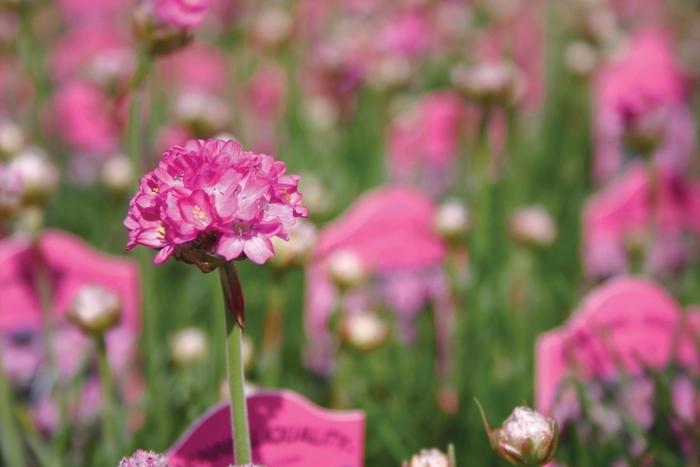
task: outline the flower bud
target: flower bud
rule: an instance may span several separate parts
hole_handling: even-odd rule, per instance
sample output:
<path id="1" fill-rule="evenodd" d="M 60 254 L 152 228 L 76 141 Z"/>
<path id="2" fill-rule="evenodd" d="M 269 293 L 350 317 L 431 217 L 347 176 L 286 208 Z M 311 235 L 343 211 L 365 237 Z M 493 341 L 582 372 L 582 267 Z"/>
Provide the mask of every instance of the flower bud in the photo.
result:
<path id="1" fill-rule="evenodd" d="M 116 192 L 123 192 L 130 187 L 133 177 L 133 170 L 131 162 L 129 158 L 122 154 L 118 154 L 111 157 L 105 162 L 102 168 L 101 177 L 102 181 L 106 187 Z"/>
<path id="2" fill-rule="evenodd" d="M 228 108 L 224 105 L 220 99 L 202 92 L 195 92 L 191 91 L 180 94 L 175 102 L 174 111 L 176 117 L 184 122 L 195 135 L 206 136 L 220 132 L 225 128 L 229 118 Z"/>
<path id="3" fill-rule="evenodd" d="M 566 46 L 565 50 L 564 61 L 568 70 L 577 76 L 584 77 L 588 77 L 593 73 L 598 62 L 598 53 L 592 44 L 585 41 L 575 41 Z"/>
<path id="4" fill-rule="evenodd" d="M 274 47 L 279 45 L 286 41 L 291 35 L 293 27 L 293 20 L 290 14 L 282 8 L 276 7 L 268 7 L 260 12 L 254 22 L 254 36 L 259 43 L 266 46 Z"/>
<path id="5" fill-rule="evenodd" d="M 191 327 L 180 330 L 170 339 L 170 354 L 173 361 L 180 366 L 187 366 L 200 362 L 206 357 L 207 351 L 207 339 L 205 334 L 198 328 Z"/>
<path id="6" fill-rule="evenodd" d="M 434 227 L 435 231 L 448 241 L 456 241 L 463 240 L 470 227 L 471 221 L 469 212 L 463 204 L 456 200 L 448 200 L 439 206 L 434 219 Z"/>
<path id="7" fill-rule="evenodd" d="M 491 429 L 481 406 L 477 401 L 481 414 L 483 423 L 491 444 L 495 452 L 504 459 L 514 465 L 540 466 L 548 463 L 553 458 L 558 441 L 559 433 L 556 420 L 545 416 L 527 407 L 516 407 L 512 413 L 503 423 L 500 429 Z"/>
<path id="8" fill-rule="evenodd" d="M 557 234 L 557 228 L 552 218 L 545 208 L 538 205 L 518 209 L 511 217 L 509 228 L 511 236 L 515 242 L 528 246 L 538 246 L 542 247 L 551 245 L 555 241 Z"/>
<path id="9" fill-rule="evenodd" d="M 452 467 L 448 456 L 444 453 L 436 448 L 430 449 L 423 449 L 418 453 L 413 455 L 409 460 L 402 463 L 402 467 Z"/>
<path id="10" fill-rule="evenodd" d="M 389 334 L 389 329 L 386 323 L 375 313 L 366 311 L 358 313 L 347 313 L 344 315 L 341 327 L 341 335 L 344 342 L 361 351 L 369 351 L 377 349 L 386 341 Z"/>
<path id="11" fill-rule="evenodd" d="M 175 26 L 170 24 L 164 23 L 156 13 L 153 6 L 150 2 L 144 2 L 135 9 L 132 18 L 133 27 L 134 33 L 138 40 L 147 51 L 153 55 L 166 54 L 173 52 L 184 47 L 190 43 L 193 37 L 191 30 L 187 28 Z"/>
<path id="12" fill-rule="evenodd" d="M 17 155 L 10 163 L 10 167 L 18 173 L 24 188 L 23 193 L 25 202 L 31 203 L 44 201 L 56 191 L 58 184 L 58 170 L 45 153 L 39 148 L 34 147 L 26 150 Z"/>
<path id="13" fill-rule="evenodd" d="M 491 105 L 495 104 L 506 105 L 510 104 L 519 98 L 522 90 L 522 86 L 516 68 L 507 62 L 489 63 L 485 62 L 474 66 L 458 65 L 452 70 L 451 79 L 454 85 L 473 100 L 485 105 Z"/>
<path id="14" fill-rule="evenodd" d="M 68 309 L 67 314 L 68 319 L 76 325 L 83 331 L 88 334 L 99 335 L 103 334 L 118 324 L 121 317 L 121 304 L 118 295 L 100 286 L 92 285 L 86 285 L 81 288 Z"/>
<path id="15" fill-rule="evenodd" d="M 168 460 L 167 456 L 150 451 L 147 451 L 139 449 L 130 457 L 126 458 L 126 457 L 121 460 L 118 467 L 168 467 Z"/>
<path id="16" fill-rule="evenodd" d="M 310 252 L 316 241 L 317 234 L 315 226 L 307 221 L 300 219 L 288 230 L 289 239 L 285 240 L 275 236 L 272 240 L 275 253 L 269 261 L 274 267 L 283 268 L 301 266 L 305 264 Z"/>
<path id="17" fill-rule="evenodd" d="M 357 287 L 366 281 L 369 274 L 367 269 L 361 257 L 355 253 L 347 250 L 339 250 L 331 255 L 328 261 L 328 267 L 327 271 L 332 281 L 341 289 L 348 289 Z"/>
<path id="18" fill-rule="evenodd" d="M 0 122 L 0 156 L 11 156 L 19 152 L 22 148 L 24 144 L 24 135 L 21 128 L 13 122 L 7 121 Z"/>

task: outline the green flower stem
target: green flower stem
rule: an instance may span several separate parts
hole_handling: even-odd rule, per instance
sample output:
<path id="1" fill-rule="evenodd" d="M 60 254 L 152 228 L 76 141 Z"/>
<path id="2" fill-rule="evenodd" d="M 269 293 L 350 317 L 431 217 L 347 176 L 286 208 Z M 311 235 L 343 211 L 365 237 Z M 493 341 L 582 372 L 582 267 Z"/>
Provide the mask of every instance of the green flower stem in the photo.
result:
<path id="1" fill-rule="evenodd" d="M 114 396 L 113 381 L 107 355 L 106 344 L 104 335 L 100 335 L 95 337 L 97 352 L 98 367 L 101 387 L 102 407 L 101 415 L 102 417 L 102 439 L 109 462 L 114 462 L 118 452 L 120 438 L 117 424 L 114 400 Z"/>
<path id="2" fill-rule="evenodd" d="M 225 305 L 226 341 L 226 352 L 229 394 L 231 409 L 231 422 L 233 434 L 235 464 L 252 464 L 252 453 L 249 432 L 246 399 L 244 389 L 244 373 L 242 353 L 242 342 L 244 311 L 243 297 L 238 274 L 235 265 L 231 260 L 220 266 L 220 276 Z"/>
<path id="3" fill-rule="evenodd" d="M 4 464 L 10 467 L 22 467 L 26 465 L 25 456 L 19 431 L 14 416 L 11 388 L 6 376 L 0 359 L 0 431 L 2 434 L 0 437 L 0 447 L 2 450 L 2 457 Z"/>

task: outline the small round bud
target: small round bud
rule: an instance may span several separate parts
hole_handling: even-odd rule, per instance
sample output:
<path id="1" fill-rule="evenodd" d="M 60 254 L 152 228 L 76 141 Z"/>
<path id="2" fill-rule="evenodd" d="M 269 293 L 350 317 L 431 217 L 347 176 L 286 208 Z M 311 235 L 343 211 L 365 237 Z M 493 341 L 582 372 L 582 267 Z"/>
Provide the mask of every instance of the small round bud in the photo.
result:
<path id="1" fill-rule="evenodd" d="M 11 156 L 19 152 L 22 148 L 24 144 L 24 135 L 21 128 L 13 122 L 5 121 L 0 123 L 0 156 Z"/>
<path id="2" fill-rule="evenodd" d="M 184 366 L 195 364 L 202 361 L 206 357 L 207 351 L 207 339 L 205 334 L 198 328 L 191 327 L 180 330 L 170 339 L 170 354 L 172 359 L 177 365 Z"/>
<path id="3" fill-rule="evenodd" d="M 121 316 L 121 304 L 118 295 L 100 286 L 92 285 L 82 286 L 68 309 L 67 314 L 68 319 L 76 325 L 83 331 L 88 334 L 100 335 L 105 333 L 119 323 Z"/>
<path id="4" fill-rule="evenodd" d="M 402 463 L 402 467 L 451 467 L 449 458 L 445 453 L 435 448 L 430 449 L 423 449 L 418 453 L 413 455 L 409 460 Z"/>
<path id="5" fill-rule="evenodd" d="M 539 413 L 527 407 L 516 407 L 512 413 L 503 423 L 502 427 L 491 431 L 489 435 L 494 450 L 504 459 L 515 465 L 543 465 L 549 462 L 554 456 L 558 440 L 558 425 L 554 419 L 545 417 Z"/>
<path id="6" fill-rule="evenodd" d="M 511 236 L 513 240 L 526 246 L 534 246 L 543 247 L 551 245 L 555 241 L 557 234 L 557 228 L 553 220 L 550 215 L 544 207 L 537 205 L 519 209 L 512 215 L 509 227 Z"/>
<path id="7" fill-rule="evenodd" d="M 598 63 L 598 54 L 594 46 L 585 41 L 575 41 L 567 45 L 564 54 L 564 61 L 568 70 L 574 74 L 581 77 L 588 77 L 593 73 Z"/>
<path id="8" fill-rule="evenodd" d="M 314 225 L 302 219 L 298 219 L 294 225 L 288 230 L 289 240 L 285 240 L 275 236 L 272 240 L 275 253 L 269 260 L 270 264 L 279 268 L 284 268 L 297 266 L 301 266 L 305 264 L 310 252 L 316 241 L 317 233 Z"/>
<path id="9" fill-rule="evenodd" d="M 119 154 L 109 158 L 104 164 L 102 168 L 101 177 L 102 181 L 106 187 L 116 192 L 123 192 L 130 187 L 133 177 L 133 170 L 131 162 L 127 156 Z"/>
<path id="10" fill-rule="evenodd" d="M 363 351 L 369 351 L 377 349 L 386 341 L 389 334 L 389 326 L 376 313 L 370 312 L 361 312 L 359 313 L 347 313 L 344 315 L 341 327 L 341 334 L 343 341 L 354 348 Z"/>
<path id="11" fill-rule="evenodd" d="M 517 71 L 514 66 L 507 62 L 498 62 L 494 63 L 484 62 L 474 66 L 458 65 L 452 70 L 451 78 L 454 85 L 472 99 L 482 104 L 489 105 L 496 104 L 507 105 L 517 100 L 522 90 L 522 86 Z"/>
<path id="12" fill-rule="evenodd" d="M 361 257 L 355 253 L 347 250 L 341 250 L 332 254 L 328 261 L 328 267 L 327 271 L 332 281 L 341 289 L 348 289 L 357 287 L 363 283 L 368 277 L 369 273 Z"/>
<path id="13" fill-rule="evenodd" d="M 293 19 L 287 11 L 281 8 L 275 7 L 269 7 L 260 12 L 254 23 L 254 35 L 258 42 L 266 46 L 274 47 L 279 45 L 286 41 L 291 36 L 293 25 Z"/>
<path id="14" fill-rule="evenodd" d="M 132 21 L 134 33 L 141 45 L 150 53 L 154 55 L 167 54 L 175 51 L 184 47 L 190 43 L 193 37 L 191 30 L 187 28 L 179 27 L 165 23 L 161 19 L 156 13 L 151 2 L 143 2 L 133 11 Z"/>
<path id="15" fill-rule="evenodd" d="M 57 189 L 59 177 L 58 171 L 54 164 L 48 158 L 44 151 L 36 147 L 32 147 L 18 154 L 10 163 L 11 168 L 17 171 L 21 179 L 24 189 L 23 193 L 25 202 L 31 203 L 36 202 L 42 202 L 52 195 Z"/>
<path id="16" fill-rule="evenodd" d="M 439 206 L 434 219 L 434 228 L 436 232 L 446 239 L 451 241 L 462 240 L 470 229 L 471 221 L 469 212 L 463 204 L 456 200 L 448 200 Z"/>

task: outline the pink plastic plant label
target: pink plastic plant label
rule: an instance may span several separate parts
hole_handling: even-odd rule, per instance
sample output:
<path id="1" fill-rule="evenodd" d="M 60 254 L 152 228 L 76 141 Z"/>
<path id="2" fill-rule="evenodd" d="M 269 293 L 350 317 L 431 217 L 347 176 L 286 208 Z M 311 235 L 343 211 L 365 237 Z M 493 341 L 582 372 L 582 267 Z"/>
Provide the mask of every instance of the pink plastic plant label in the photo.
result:
<path id="1" fill-rule="evenodd" d="M 363 467 L 364 447 L 364 414 L 359 411 L 334 411 L 320 408 L 294 392 L 284 390 L 280 391 L 265 391 L 249 396 L 247 400 L 254 462 L 272 467 Z M 229 404 L 222 404 L 213 408 L 195 422 L 169 452 L 170 465 L 178 467 L 227 467 L 233 463 Z"/>
<path id="2" fill-rule="evenodd" d="M 649 281 L 636 278 L 620 278 L 612 281 L 591 292 L 564 326 L 541 335 L 536 344 L 536 403 L 539 410 L 548 414 L 554 403 L 559 386 L 567 376 L 573 375 L 579 378 L 611 378 L 617 373 L 638 374 L 645 368 L 661 369 L 674 360 L 688 367 L 698 368 L 698 356 L 694 342 L 698 335 L 700 316 L 694 312 L 684 312 L 674 300 L 660 287 Z"/>

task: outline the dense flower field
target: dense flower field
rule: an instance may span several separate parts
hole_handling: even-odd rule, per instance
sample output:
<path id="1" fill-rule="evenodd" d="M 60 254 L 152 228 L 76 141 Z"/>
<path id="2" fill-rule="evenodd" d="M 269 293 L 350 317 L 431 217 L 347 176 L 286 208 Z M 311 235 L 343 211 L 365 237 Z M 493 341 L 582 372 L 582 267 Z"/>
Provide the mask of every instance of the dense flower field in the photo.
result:
<path id="1" fill-rule="evenodd" d="M 237 464 L 336 466 L 337 458 L 285 464 L 262 457 L 257 409 L 246 418 L 246 398 L 273 388 L 293 391 L 319 406 L 364 416 L 362 466 L 436 467 L 504 465 L 613 466 L 697 466 L 700 453 L 700 178 L 697 137 L 700 133 L 700 4 L 685 0 L 0 0 L 0 466 L 228 466 L 187 460 L 172 446 L 191 425 L 218 402 L 229 400 Z"/>

